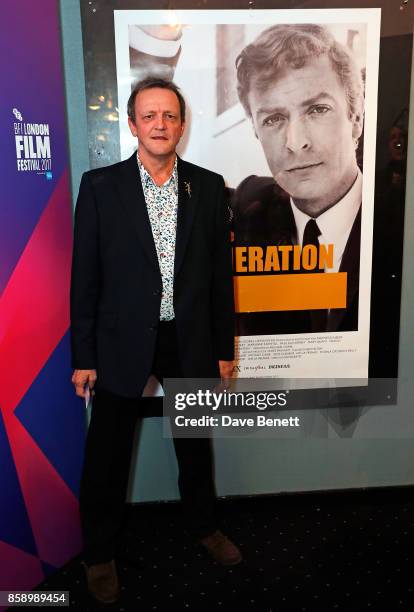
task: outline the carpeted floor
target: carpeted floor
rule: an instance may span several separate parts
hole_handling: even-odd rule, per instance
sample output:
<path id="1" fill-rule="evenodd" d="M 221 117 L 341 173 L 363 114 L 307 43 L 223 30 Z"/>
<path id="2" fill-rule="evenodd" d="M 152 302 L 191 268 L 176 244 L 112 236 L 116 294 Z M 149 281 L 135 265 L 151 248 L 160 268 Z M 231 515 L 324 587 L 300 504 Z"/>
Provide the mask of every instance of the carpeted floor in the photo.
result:
<path id="1" fill-rule="evenodd" d="M 330 612 L 342 611 L 357 612 L 384 609 L 390 612 L 412 611 L 414 602 L 414 487 L 354 491 L 235 498 L 218 501 L 218 508 L 223 531 L 239 544 L 245 560 L 236 567 L 226 569 L 210 561 L 206 554 L 183 533 L 178 503 L 133 505 L 128 508 L 126 528 L 120 543 L 120 554 L 117 564 L 122 585 L 122 599 L 116 605 L 102 606 L 92 603 L 88 595 L 80 559 L 74 560 L 39 586 L 38 590 L 70 590 L 71 609 L 85 612 L 96 609 L 116 610 L 120 612 L 247 610 L 262 612 L 307 611 Z"/>

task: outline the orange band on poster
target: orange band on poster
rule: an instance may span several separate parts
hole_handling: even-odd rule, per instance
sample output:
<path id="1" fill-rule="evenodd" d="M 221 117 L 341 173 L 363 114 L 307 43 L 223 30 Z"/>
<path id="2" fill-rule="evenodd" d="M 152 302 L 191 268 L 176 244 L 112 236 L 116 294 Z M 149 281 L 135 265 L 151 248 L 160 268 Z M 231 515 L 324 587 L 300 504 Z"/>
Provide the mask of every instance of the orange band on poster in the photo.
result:
<path id="1" fill-rule="evenodd" d="M 346 308 L 347 286 L 347 273 L 342 271 L 337 273 L 293 274 L 272 275 L 234 276 L 234 288 L 236 312 L 252 312 L 275 311 L 304 310 Z"/>

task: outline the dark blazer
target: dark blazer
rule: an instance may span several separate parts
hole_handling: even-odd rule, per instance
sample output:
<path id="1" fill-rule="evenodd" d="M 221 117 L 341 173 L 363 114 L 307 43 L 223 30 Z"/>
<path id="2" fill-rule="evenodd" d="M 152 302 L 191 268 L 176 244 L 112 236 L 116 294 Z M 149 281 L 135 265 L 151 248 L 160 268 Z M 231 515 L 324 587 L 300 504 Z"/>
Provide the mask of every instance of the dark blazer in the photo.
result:
<path id="1" fill-rule="evenodd" d="M 347 273 L 347 307 L 343 309 L 332 309 L 328 311 L 299 311 L 240 313 L 236 315 L 236 326 L 238 335 L 278 334 L 289 333 L 304 333 L 326 331 L 349 331 L 358 329 L 358 314 L 361 214 L 360 208 L 352 228 L 343 255 L 339 271 Z M 269 177 L 250 176 L 245 179 L 231 195 L 231 205 L 233 212 L 233 227 L 235 242 L 239 244 L 263 245 L 267 244 L 278 245 L 293 245 L 296 241 L 296 226 L 288 195 Z M 323 318 L 317 315 L 324 313 Z M 325 322 L 321 328 L 321 321 Z"/>
<path id="2" fill-rule="evenodd" d="M 86 172 L 82 178 L 76 207 L 71 289 L 71 320 L 72 366 L 78 369 L 97 369 L 97 387 L 125 397 L 140 397 L 151 370 L 159 319 L 162 285 L 158 261 L 135 154 L 127 160 L 114 165 Z M 228 214 L 225 203 L 223 177 L 178 158 L 178 181 L 179 185 L 174 282 L 174 308 L 182 370 L 185 377 L 212 377 L 218 375 L 218 360 L 232 360 L 234 355 L 234 306 Z"/>

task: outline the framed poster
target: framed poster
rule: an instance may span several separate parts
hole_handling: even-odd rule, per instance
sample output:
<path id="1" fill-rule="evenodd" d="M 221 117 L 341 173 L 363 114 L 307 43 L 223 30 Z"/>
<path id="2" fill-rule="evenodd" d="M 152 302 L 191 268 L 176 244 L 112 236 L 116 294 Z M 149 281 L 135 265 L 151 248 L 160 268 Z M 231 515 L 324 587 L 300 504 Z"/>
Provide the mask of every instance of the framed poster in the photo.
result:
<path id="1" fill-rule="evenodd" d="M 238 376 L 308 378 L 338 378 L 395 377 L 398 371 L 398 343 L 407 137 L 412 38 L 404 12 L 386 2 L 310 2 L 270 3 L 255 3 L 255 10 L 239 10 L 237 3 L 222 4 L 208 3 L 207 10 L 194 10 L 190 3 L 177 2 L 167 10 L 149 10 L 146 2 L 84 2 L 82 6 L 91 165 L 100 166 L 127 158 L 135 146 L 127 128 L 126 102 L 134 82 L 150 73 L 172 78 L 181 87 L 188 105 L 188 126 L 178 152 L 183 158 L 223 174 L 228 188 L 232 220 L 237 318 Z M 270 70 L 257 85 L 253 106 L 251 88 L 243 95 L 241 58 L 269 45 L 276 48 L 279 40 L 286 61 L 277 75 Z M 360 102 L 352 109 L 350 88 L 344 84 L 342 63 L 334 73 L 332 56 L 323 70 L 324 44 L 351 58 L 349 66 Z M 281 163 L 275 141 L 289 132 L 292 142 L 307 136 L 293 166 Z M 342 122 L 334 123 L 340 105 L 323 78 L 330 74 L 347 102 Z M 304 57 L 282 48 L 295 29 L 303 34 Z M 305 99 L 295 99 L 295 78 L 319 87 Z M 308 218 L 321 219 L 317 243 L 304 236 Z M 348 167 L 353 169 L 352 179 L 341 176 Z M 259 63 L 253 59 L 248 69 L 258 71 Z M 276 97 L 276 82 L 283 85 L 281 96 Z M 322 208 L 311 209 L 317 200 Z M 319 62 L 319 70 L 308 71 Z"/>
<path id="2" fill-rule="evenodd" d="M 172 77 L 185 93 L 192 120 L 186 137 L 179 152 L 188 160 L 221 173 L 230 189 L 233 214 L 237 365 L 238 376 L 272 377 L 281 373 L 291 378 L 317 378 L 322 370 L 327 378 L 367 378 L 368 374 L 371 264 L 375 177 L 375 155 L 361 155 L 360 168 L 356 162 L 360 138 L 367 153 L 375 150 L 380 23 L 380 9 L 334 10 L 314 11 L 317 22 L 309 24 L 309 10 L 225 11 L 176 11 L 173 18 L 167 11 L 114 11 L 121 158 L 129 157 L 136 145 L 127 125 L 126 105 L 134 82 L 151 73 Z M 304 225 L 310 214 L 315 217 L 322 231 L 318 245 L 303 245 Z M 255 75 L 246 79 L 242 71 Z M 295 194 L 302 204 L 295 205 Z"/>

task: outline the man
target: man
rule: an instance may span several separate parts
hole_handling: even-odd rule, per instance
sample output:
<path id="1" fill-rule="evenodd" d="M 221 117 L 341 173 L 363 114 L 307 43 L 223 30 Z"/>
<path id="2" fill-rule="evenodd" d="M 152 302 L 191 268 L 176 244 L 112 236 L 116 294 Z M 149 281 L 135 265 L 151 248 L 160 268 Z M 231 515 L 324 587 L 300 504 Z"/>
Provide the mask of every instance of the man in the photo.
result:
<path id="1" fill-rule="evenodd" d="M 72 380 L 79 396 L 84 397 L 88 388 L 93 389 L 94 397 L 80 493 L 80 509 L 85 548 L 84 554 L 89 590 L 99 602 L 110 603 L 119 597 L 119 584 L 114 561 L 117 534 L 122 523 L 135 423 L 140 414 L 140 398 L 148 377 L 153 373 L 162 384 L 163 377 L 229 377 L 233 361 L 234 313 L 230 246 L 224 202 L 223 177 L 179 159 L 174 151 L 185 129 L 185 102 L 178 88 L 172 82 L 150 77 L 135 85 L 127 105 L 130 131 L 138 140 L 138 151 L 127 161 L 85 173 L 82 179 L 76 209 L 71 294 L 71 325 L 74 374 Z M 241 561 L 240 551 L 218 530 L 214 514 L 214 487 L 209 439 L 173 439 L 179 467 L 179 485 L 186 526 L 190 534 L 203 545 L 214 559 L 226 565 Z"/>
<path id="2" fill-rule="evenodd" d="M 259 312 L 238 314 L 239 334 L 253 334 L 356 330 L 358 326 L 358 301 L 362 182 L 362 176 L 357 163 L 356 152 L 363 127 L 363 87 L 361 75 L 350 52 L 333 38 L 325 26 L 304 24 L 272 26 L 263 32 L 241 52 L 236 61 L 239 98 L 252 123 L 255 134 L 263 148 L 273 179 L 250 176 L 239 185 L 233 197 L 235 239 L 238 243 L 284 245 L 334 245 L 334 266 L 325 272 L 347 272 L 347 307 L 328 311 L 300 312 Z"/>

